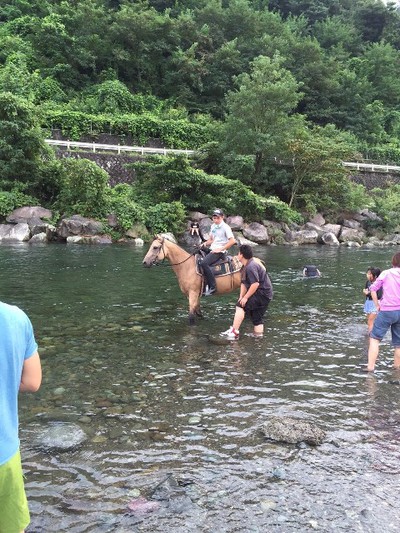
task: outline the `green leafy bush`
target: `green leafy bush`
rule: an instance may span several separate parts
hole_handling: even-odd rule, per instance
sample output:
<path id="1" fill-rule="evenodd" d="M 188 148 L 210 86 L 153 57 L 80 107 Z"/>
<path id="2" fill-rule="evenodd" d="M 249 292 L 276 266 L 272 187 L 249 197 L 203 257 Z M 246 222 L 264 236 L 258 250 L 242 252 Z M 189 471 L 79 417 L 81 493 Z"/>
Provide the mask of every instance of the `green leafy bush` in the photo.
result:
<path id="1" fill-rule="evenodd" d="M 101 218 L 106 215 L 107 206 L 108 174 L 94 163 L 85 159 L 64 159 L 62 163 L 63 167 L 63 181 L 61 185 L 61 189 L 54 207 L 67 214 L 77 213 L 84 216 Z"/>
<path id="2" fill-rule="evenodd" d="M 400 146 L 397 144 L 389 144 L 385 145 L 371 147 L 365 147 L 364 154 L 365 157 L 379 164 L 400 165 Z"/>
<path id="3" fill-rule="evenodd" d="M 292 223 L 292 222 L 300 224 L 304 222 L 302 215 L 293 209 L 288 206 L 287 204 L 276 197 L 269 197 L 265 199 L 265 215 L 267 219 L 281 222 Z"/>
<path id="4" fill-rule="evenodd" d="M 273 197 L 267 199 L 254 193 L 250 188 L 238 180 L 232 180 L 220 175 L 210 175 L 201 170 L 193 168 L 185 157 L 166 158 L 155 157 L 143 163 L 135 163 L 137 181 L 134 186 L 140 202 L 147 205 L 154 203 L 180 201 L 187 210 L 199 210 L 205 212 L 210 212 L 217 206 L 223 208 L 228 214 L 240 214 L 249 220 L 262 220 L 266 215 L 276 220 L 294 221 L 298 219 L 299 215 L 278 199 Z"/>
<path id="5" fill-rule="evenodd" d="M 10 214 L 15 208 L 31 205 L 38 205 L 38 200 L 33 197 L 16 190 L 10 191 L 0 191 L 0 216 L 4 218 Z"/>
<path id="6" fill-rule="evenodd" d="M 182 203 L 177 201 L 169 203 L 164 202 L 154 205 L 146 210 L 146 225 L 153 234 L 165 232 L 171 232 L 175 234 L 181 233 L 184 227 L 185 215 L 186 217 L 185 209 Z"/>
<path id="7" fill-rule="evenodd" d="M 126 184 L 119 184 L 108 191 L 107 207 L 108 212 L 117 216 L 119 227 L 125 231 L 131 228 L 133 224 L 140 222 L 141 223 L 145 223 L 146 216 L 145 213 L 145 208 L 137 203 L 134 198 L 132 186 Z"/>
<path id="8" fill-rule="evenodd" d="M 399 228 L 400 197 L 400 185 L 395 184 L 386 189 L 381 189 L 377 188 L 372 190 L 371 193 L 372 200 L 374 204 L 373 209 L 382 220 L 378 225 L 385 230 L 389 232 Z M 370 228 L 378 226 L 373 220 L 369 225 Z"/>
<path id="9" fill-rule="evenodd" d="M 43 110 L 42 127 L 46 128 L 50 127 L 60 129 L 65 136 L 72 140 L 78 140 L 85 135 L 94 135 L 102 133 L 124 136 L 131 136 L 141 145 L 145 144 L 151 139 L 160 139 L 168 148 L 183 149 L 196 149 L 210 140 L 210 129 L 208 124 L 192 122 L 187 119 L 177 119 L 163 118 L 148 112 L 139 115 L 131 114 L 91 114 L 63 109 L 56 110 L 47 108 Z"/>

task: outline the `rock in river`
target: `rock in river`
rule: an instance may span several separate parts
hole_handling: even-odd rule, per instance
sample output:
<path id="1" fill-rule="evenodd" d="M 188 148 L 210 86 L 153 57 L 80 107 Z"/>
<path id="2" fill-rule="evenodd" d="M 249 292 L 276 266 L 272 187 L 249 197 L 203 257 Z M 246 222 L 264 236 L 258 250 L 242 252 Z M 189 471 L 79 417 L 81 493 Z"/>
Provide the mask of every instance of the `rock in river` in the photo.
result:
<path id="1" fill-rule="evenodd" d="M 33 446 L 46 451 L 68 451 L 74 449 L 87 440 L 87 435 L 77 424 L 71 423 L 55 422 L 39 430 L 32 440 Z"/>
<path id="2" fill-rule="evenodd" d="M 312 445 L 318 445 L 322 443 L 325 437 L 325 432 L 313 423 L 300 419 L 282 416 L 283 417 L 271 417 L 262 425 L 262 430 L 266 438 L 276 441 L 296 444 L 302 442 Z"/>

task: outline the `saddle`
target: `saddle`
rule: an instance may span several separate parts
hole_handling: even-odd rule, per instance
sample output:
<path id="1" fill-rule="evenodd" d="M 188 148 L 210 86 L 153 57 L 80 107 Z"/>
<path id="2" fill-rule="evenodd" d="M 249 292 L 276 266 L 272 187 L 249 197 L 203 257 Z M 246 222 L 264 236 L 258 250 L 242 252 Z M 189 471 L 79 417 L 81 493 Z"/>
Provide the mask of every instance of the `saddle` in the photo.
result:
<path id="1" fill-rule="evenodd" d="M 239 260 L 236 256 L 226 255 L 226 257 L 218 260 L 217 262 L 210 266 L 210 267 L 213 272 L 215 277 L 230 275 L 241 270 L 242 266 Z M 199 275 L 203 276 L 203 271 L 201 265 L 202 259 L 207 255 L 205 252 L 200 250 L 195 256 L 196 272 Z"/>

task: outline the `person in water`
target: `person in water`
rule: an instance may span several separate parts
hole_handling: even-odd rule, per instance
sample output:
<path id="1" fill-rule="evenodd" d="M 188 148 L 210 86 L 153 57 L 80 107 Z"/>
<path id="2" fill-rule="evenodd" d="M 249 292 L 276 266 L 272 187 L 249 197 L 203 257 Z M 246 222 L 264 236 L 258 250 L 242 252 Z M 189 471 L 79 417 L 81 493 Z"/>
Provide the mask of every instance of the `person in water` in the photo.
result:
<path id="1" fill-rule="evenodd" d="M 18 398 L 20 392 L 36 392 L 40 387 L 42 376 L 40 359 L 32 325 L 28 317 L 22 310 L 15 306 L 0 302 L 0 449 L 0 533 L 19 533 L 27 527 L 30 521 L 29 509 L 25 492 L 18 433 Z"/>
<path id="2" fill-rule="evenodd" d="M 370 336 L 368 355 L 368 364 L 365 371 L 374 372 L 376 362 L 379 352 L 380 343 L 388 330 L 391 329 L 392 343 L 394 350 L 394 369 L 400 369 L 400 251 L 392 257 L 392 268 L 383 271 L 369 288 L 374 304 L 378 311 Z M 377 293 L 382 287 L 383 291 L 381 300 L 379 302 Z"/>
<path id="3" fill-rule="evenodd" d="M 204 293 L 205 296 L 210 296 L 216 292 L 216 283 L 214 275 L 210 267 L 220 259 L 225 257 L 228 249 L 236 243 L 232 230 L 228 224 L 224 220 L 224 212 L 220 209 L 214 209 L 212 216 L 213 223 L 210 230 L 210 237 L 202 245 L 208 253 L 201 263 L 208 288 Z"/>
<path id="4" fill-rule="evenodd" d="M 311 278 L 316 277 L 320 277 L 321 275 L 320 271 L 318 269 L 315 265 L 306 265 L 303 269 L 303 276 L 306 277 Z"/>
<path id="5" fill-rule="evenodd" d="M 220 335 L 232 340 L 237 340 L 239 337 L 239 329 L 245 317 L 249 317 L 253 323 L 255 336 L 263 336 L 264 326 L 264 316 L 271 300 L 273 297 L 273 289 L 271 281 L 264 267 L 253 259 L 253 253 L 252 248 L 248 245 L 244 244 L 239 247 L 238 257 L 243 266 L 241 283 L 239 299 L 236 304 L 235 313 L 232 326 Z"/>
<path id="6" fill-rule="evenodd" d="M 367 281 L 363 290 L 365 297 L 364 311 L 367 316 L 368 333 L 372 332 L 373 325 L 378 311 L 373 301 L 370 289 L 370 287 L 377 279 L 381 272 L 380 268 L 373 267 L 369 267 L 366 272 Z M 380 300 L 382 296 L 382 289 L 378 289 L 377 294 L 378 300 Z"/>

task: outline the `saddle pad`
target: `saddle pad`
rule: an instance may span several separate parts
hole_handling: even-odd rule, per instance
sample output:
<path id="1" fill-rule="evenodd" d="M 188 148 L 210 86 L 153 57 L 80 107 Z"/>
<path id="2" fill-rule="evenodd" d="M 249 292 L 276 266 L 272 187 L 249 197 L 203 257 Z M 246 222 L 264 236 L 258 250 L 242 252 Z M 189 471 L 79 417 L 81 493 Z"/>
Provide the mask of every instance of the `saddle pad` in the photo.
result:
<path id="1" fill-rule="evenodd" d="M 242 266 L 237 256 L 228 256 L 224 259 L 211 266 L 211 268 L 215 276 L 216 277 L 225 275 L 229 275 L 241 270 Z M 198 275 L 203 275 L 201 267 L 201 256 L 196 254 L 196 271 Z"/>

